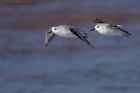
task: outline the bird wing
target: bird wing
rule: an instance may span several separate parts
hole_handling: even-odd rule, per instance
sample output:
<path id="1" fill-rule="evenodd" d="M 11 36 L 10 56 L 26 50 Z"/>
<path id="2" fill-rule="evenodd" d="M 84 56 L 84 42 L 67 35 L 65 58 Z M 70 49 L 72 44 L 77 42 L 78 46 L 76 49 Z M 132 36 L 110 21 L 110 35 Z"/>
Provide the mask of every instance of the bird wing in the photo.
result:
<path id="1" fill-rule="evenodd" d="M 86 45 L 87 43 L 90 47 L 95 48 L 87 39 L 88 37 L 85 35 L 83 35 L 78 31 L 73 28 L 69 28 L 70 31 L 80 39 L 85 42 L 86 42 Z"/>
<path id="2" fill-rule="evenodd" d="M 120 27 L 122 26 L 118 25 L 110 24 L 111 25 L 107 25 L 112 28 L 117 29 L 123 32 L 124 35 L 128 37 L 132 35 L 132 34 L 125 30 Z"/>
<path id="3" fill-rule="evenodd" d="M 45 33 L 44 45 L 47 47 L 49 43 L 55 36 L 55 34 L 51 31 L 49 31 Z"/>
<path id="4" fill-rule="evenodd" d="M 107 23 L 101 19 L 97 18 L 95 19 L 95 23 Z"/>

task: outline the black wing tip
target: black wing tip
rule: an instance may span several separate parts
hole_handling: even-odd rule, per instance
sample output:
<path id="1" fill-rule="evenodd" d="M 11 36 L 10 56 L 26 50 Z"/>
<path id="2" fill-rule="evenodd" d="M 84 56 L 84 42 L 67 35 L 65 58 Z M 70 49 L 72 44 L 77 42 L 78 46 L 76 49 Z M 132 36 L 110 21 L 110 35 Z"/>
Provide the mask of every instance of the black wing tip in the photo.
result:
<path id="1" fill-rule="evenodd" d="M 129 38 L 130 37 L 133 35 L 130 33 L 125 33 L 124 35 Z"/>
<path id="2" fill-rule="evenodd" d="M 102 19 L 98 18 L 96 18 L 94 22 L 97 23 L 105 23 Z"/>
<path id="3" fill-rule="evenodd" d="M 125 30 L 117 26 L 117 30 L 118 28 L 121 32 L 122 30 L 123 36 L 124 34 L 127 38 L 128 37 L 132 36 L 132 34 Z"/>
<path id="4" fill-rule="evenodd" d="M 94 49 L 96 49 L 96 47 L 91 44 L 91 47 Z"/>
<path id="5" fill-rule="evenodd" d="M 92 49 L 96 49 L 97 48 L 92 45 L 93 44 L 88 44 Z"/>
<path id="6" fill-rule="evenodd" d="M 101 18 L 97 18 L 94 20 L 101 20 Z"/>
<path id="7" fill-rule="evenodd" d="M 86 42 L 88 46 L 92 48 L 92 49 L 96 49 L 96 47 L 94 47 L 91 43 L 87 42 Z"/>
<path id="8" fill-rule="evenodd" d="M 94 47 L 85 37 L 84 41 L 88 44 L 87 45 L 94 49 L 96 49 L 96 47 Z"/>
<path id="9" fill-rule="evenodd" d="M 132 36 L 132 34 L 128 32 L 128 35 L 131 36 Z"/>
<path id="10" fill-rule="evenodd" d="M 93 49 L 96 49 L 96 47 L 92 46 Z"/>
<path id="11" fill-rule="evenodd" d="M 127 37 L 133 36 L 132 35 L 132 34 L 125 30 L 120 29 L 122 32 L 123 30 L 124 35 Z"/>
<path id="12" fill-rule="evenodd" d="M 76 31 L 72 28 L 70 28 L 70 31 L 80 39 L 85 42 L 86 42 L 86 44 L 95 49 L 95 47 L 85 38 L 88 38 L 88 36 L 83 36 L 79 33 L 75 32 Z"/>

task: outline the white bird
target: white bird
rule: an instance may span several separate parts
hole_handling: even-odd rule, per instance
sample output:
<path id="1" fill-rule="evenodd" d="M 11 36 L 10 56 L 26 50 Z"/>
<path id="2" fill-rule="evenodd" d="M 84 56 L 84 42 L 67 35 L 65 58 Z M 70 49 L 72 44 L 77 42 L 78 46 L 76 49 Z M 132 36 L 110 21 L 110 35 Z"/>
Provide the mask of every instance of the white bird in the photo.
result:
<path id="1" fill-rule="evenodd" d="M 133 34 L 131 34 L 127 31 L 121 28 L 123 27 L 120 25 L 111 24 L 107 23 L 104 21 L 100 19 L 96 18 L 95 23 L 97 23 L 94 28 L 95 29 L 90 30 L 92 31 L 95 30 L 99 32 L 101 34 L 111 36 L 123 36 L 123 35 L 128 37 L 132 35 Z"/>
<path id="2" fill-rule="evenodd" d="M 87 39 L 88 38 L 87 34 L 88 35 L 85 31 L 79 28 L 73 26 L 63 25 L 59 25 L 61 26 L 50 27 L 49 31 L 47 31 L 45 35 L 45 39 L 44 42 L 45 46 L 48 46 L 49 42 L 57 35 L 65 38 L 79 38 L 80 39 L 90 46 L 90 47 L 95 48 Z"/>

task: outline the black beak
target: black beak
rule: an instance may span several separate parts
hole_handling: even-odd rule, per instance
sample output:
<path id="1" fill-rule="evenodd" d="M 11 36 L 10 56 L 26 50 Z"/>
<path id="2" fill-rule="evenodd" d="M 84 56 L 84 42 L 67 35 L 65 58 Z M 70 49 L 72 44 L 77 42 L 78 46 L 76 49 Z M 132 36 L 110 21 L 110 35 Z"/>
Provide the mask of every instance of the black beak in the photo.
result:
<path id="1" fill-rule="evenodd" d="M 53 33 L 52 32 L 52 27 L 48 30 L 47 34 Z"/>
<path id="2" fill-rule="evenodd" d="M 95 31 L 95 28 L 94 28 L 89 31 Z"/>

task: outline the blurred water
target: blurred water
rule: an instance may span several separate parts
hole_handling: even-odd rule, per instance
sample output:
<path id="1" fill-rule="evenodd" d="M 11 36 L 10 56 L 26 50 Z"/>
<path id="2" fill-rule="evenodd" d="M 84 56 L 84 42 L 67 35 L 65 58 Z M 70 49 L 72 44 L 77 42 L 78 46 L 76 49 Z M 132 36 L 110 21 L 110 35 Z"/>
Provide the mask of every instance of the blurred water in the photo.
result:
<path id="1" fill-rule="evenodd" d="M 140 3 L 138 0 L 129 0 L 125 1 L 119 0 L 116 1 L 110 0 L 103 1 L 99 0 L 69 0 L 53 0 L 55 1 L 47 0 L 37 1 L 35 5 L 12 5 L 0 4 L 0 60 L 0 93 L 94 93 L 140 93 L 140 69 L 139 71 L 140 63 L 140 40 L 139 35 L 140 25 L 140 13 L 139 9 Z M 90 34 L 90 41 L 98 48 L 94 50 L 87 46 L 79 40 L 71 39 L 64 39 L 60 37 L 56 37 L 50 44 L 46 49 L 43 44 L 44 34 L 49 27 L 64 24 L 77 26 L 90 30 L 93 26 L 93 20 L 97 17 L 99 17 L 114 23 L 118 23 L 123 24 L 128 31 L 134 35 L 130 38 L 124 37 L 109 37 L 103 36 L 95 32 Z"/>

